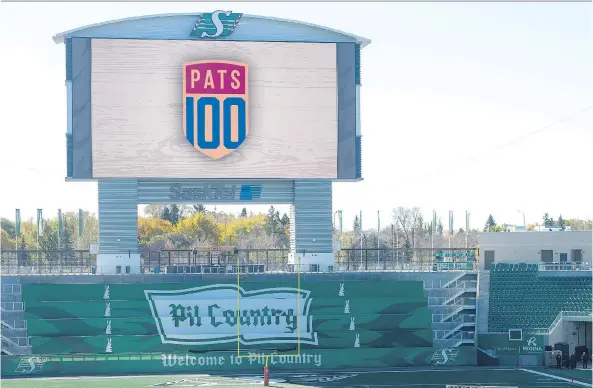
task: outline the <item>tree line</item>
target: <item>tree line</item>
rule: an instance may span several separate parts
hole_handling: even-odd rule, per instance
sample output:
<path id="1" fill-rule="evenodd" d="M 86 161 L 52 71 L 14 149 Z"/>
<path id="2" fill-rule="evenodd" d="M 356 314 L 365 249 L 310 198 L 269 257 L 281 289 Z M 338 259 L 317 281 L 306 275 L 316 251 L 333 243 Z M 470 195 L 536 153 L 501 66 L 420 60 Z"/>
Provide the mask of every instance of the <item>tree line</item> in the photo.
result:
<path id="1" fill-rule="evenodd" d="M 143 216 L 138 217 L 138 237 L 141 250 L 190 249 L 201 247 L 233 246 L 242 249 L 290 249 L 290 217 L 271 206 L 266 214 L 255 214 L 244 209 L 237 215 L 207 209 L 204 205 L 148 205 Z M 359 216 L 354 218 L 351 231 L 340 233 L 334 228 L 334 240 L 340 241 L 342 249 L 355 248 L 399 248 L 406 249 L 438 247 L 447 247 L 450 241 L 452 248 L 466 247 L 466 231 L 462 228 L 456 230 L 451 235 L 440 219 L 426 221 L 424 216 L 417 207 L 411 208 L 399 207 L 393 210 L 389 221 L 378 230 L 369 221 L 365 221 L 362 232 Z M 78 237 L 78 214 L 73 212 L 63 213 L 63 229 L 58 242 L 58 226 L 57 217 L 45 219 L 43 233 L 37 242 L 36 223 L 34 219 L 22 220 L 20 237 L 16 239 L 16 227 L 14 221 L 1 218 L 1 242 L 3 250 L 14 250 L 18 243 L 18 250 L 39 250 L 47 251 L 87 249 L 98 241 L 98 220 L 95 214 L 85 211 L 83 215 L 83 235 Z M 592 221 L 576 219 L 564 219 L 561 215 L 555 220 L 546 212 L 542 219 L 542 225 L 549 226 L 570 227 L 574 230 L 592 230 Z M 498 225 L 491 214 L 482 230 L 470 229 L 467 234 L 467 244 L 470 249 L 477 245 L 477 236 L 480 231 L 503 232 L 508 230 L 508 224 Z M 529 224 L 526 229 L 533 230 L 537 225 Z"/>
<path id="2" fill-rule="evenodd" d="M 20 224 L 20 233 L 17 238 L 16 222 L 4 218 L 0 218 L 0 238 L 2 251 L 15 250 L 24 251 L 18 255 L 21 260 L 25 260 L 29 257 L 27 251 L 41 251 L 52 252 L 45 254 L 47 258 L 59 258 L 66 260 L 74 258 L 76 249 L 88 249 L 89 244 L 94 244 L 98 239 L 98 221 L 94 213 L 83 211 L 82 218 L 83 228 L 82 235 L 78 236 L 78 212 L 66 212 L 62 214 L 62 230 L 58 237 L 58 221 L 57 216 L 53 218 L 44 218 L 42 234 L 38 237 L 35 219 L 22 220 Z"/>
<path id="3" fill-rule="evenodd" d="M 145 216 L 138 217 L 138 237 L 141 250 L 184 249 L 191 249 L 200 247 L 233 246 L 244 249 L 288 249 L 290 221 L 288 215 L 282 214 L 271 205 L 266 215 L 249 213 L 245 207 L 238 216 L 226 213 L 206 210 L 205 206 L 197 204 L 192 206 L 176 205 L 149 205 L 145 210 Z M 98 241 L 98 219 L 94 213 L 83 212 L 83 235 L 78 237 L 78 213 L 68 212 L 62 215 L 63 219 L 62 230 L 58 240 L 58 217 L 44 218 L 42 235 L 37 236 L 36 219 L 21 220 L 19 237 L 17 239 L 15 222 L 5 218 L 0 219 L 1 229 L 1 242 L 3 250 L 40 250 L 47 251 L 87 249 Z"/>
<path id="4" fill-rule="evenodd" d="M 361 231 L 361 221 L 358 216 L 353 219 L 352 231 L 344 232 L 341 239 L 341 244 L 344 249 L 353 248 L 357 249 L 363 247 L 372 249 L 377 248 L 384 249 L 399 248 L 407 250 L 436 247 L 441 248 L 447 248 L 450 240 L 452 248 L 465 248 L 466 233 L 462 227 L 456 230 L 450 235 L 444 226 L 441 219 L 437 219 L 434 225 L 431 218 L 428 222 L 418 207 L 409 208 L 405 207 L 399 207 L 392 210 L 391 216 L 387 224 L 366 227 L 377 221 L 370 222 L 363 218 L 363 230 Z M 477 244 L 478 229 L 470 229 L 467 237 L 468 247 L 473 249 Z M 340 234 L 334 230 L 335 238 Z"/>
<path id="5" fill-rule="evenodd" d="M 593 220 L 571 219 L 564 219 L 561 214 L 556 220 L 546 212 L 542 217 L 542 223 L 530 224 L 525 225 L 527 231 L 532 231 L 541 226 L 548 228 L 557 227 L 564 231 L 568 228 L 577 231 L 593 230 Z M 483 229 L 484 232 L 504 232 L 508 231 L 511 225 L 505 223 L 505 224 L 498 225 L 492 215 L 489 216 Z"/>
<path id="6" fill-rule="evenodd" d="M 278 210 L 271 206 L 266 214 L 258 214 L 248 213 L 245 207 L 238 216 L 218 211 L 208 211 L 202 204 L 192 206 L 174 205 L 150 205 L 146 207 L 145 214 L 149 217 L 139 217 L 138 222 L 139 237 L 141 249 L 155 250 L 170 249 L 189 249 L 201 247 L 232 246 L 242 249 L 288 249 L 290 243 L 289 238 L 290 220 L 287 214 L 280 215 Z"/>

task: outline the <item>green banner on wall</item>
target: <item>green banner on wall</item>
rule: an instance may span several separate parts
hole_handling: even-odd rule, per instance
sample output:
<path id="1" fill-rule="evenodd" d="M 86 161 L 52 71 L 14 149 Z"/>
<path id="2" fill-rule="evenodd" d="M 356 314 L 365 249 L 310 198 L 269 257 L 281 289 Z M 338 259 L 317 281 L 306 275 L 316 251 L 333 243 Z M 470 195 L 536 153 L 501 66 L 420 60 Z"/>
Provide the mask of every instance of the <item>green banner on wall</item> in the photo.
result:
<path id="1" fill-rule="evenodd" d="M 164 343 L 159 335 L 131 335 L 125 336 L 107 335 L 83 337 L 79 336 L 45 337 L 31 337 L 31 345 L 36 354 L 78 353 L 89 354 L 114 353 L 130 353 L 203 351 L 204 347 L 191 341 L 187 344 L 179 343 Z M 425 347 L 430 348 L 432 344 L 432 330 L 415 330 L 368 331 L 364 330 L 352 331 L 315 332 L 312 340 L 301 340 L 301 349 L 345 349 L 358 347 L 363 348 L 405 348 Z M 263 342 L 245 343 L 243 337 L 241 348 L 264 352 L 270 349 L 277 351 L 297 350 L 297 339 L 288 339 L 283 343 L 269 343 Z M 237 338 L 236 334 L 230 341 L 221 343 L 214 343 L 210 340 L 206 341 L 208 350 L 224 350 L 237 351 Z M 211 338 L 218 338 L 217 334 L 211 334 Z"/>
<path id="2" fill-rule="evenodd" d="M 38 301 L 90 301 L 117 300 L 121 301 L 146 300 L 145 290 L 154 290 L 169 291 L 216 285 L 237 285 L 237 280 L 235 276 L 219 279 L 215 282 L 128 284 L 28 284 L 23 287 L 23 301 L 27 302 Z M 377 280 L 345 281 L 309 281 L 301 279 L 300 285 L 301 289 L 311 292 L 313 298 L 323 297 L 328 298 L 335 297 L 346 298 L 353 297 L 360 298 L 369 297 L 373 298 L 382 297 L 406 297 L 410 296 L 422 298 L 424 296 L 423 283 L 419 281 L 396 280 L 398 281 Z M 297 289 L 297 277 L 292 275 L 293 279 L 282 281 L 241 281 L 239 286 L 246 291 L 250 291 L 274 288 L 292 288 Z M 235 292 L 233 298 L 237 297 Z"/>
<path id="3" fill-rule="evenodd" d="M 93 336 L 111 333 L 115 335 L 158 335 L 158 330 L 153 317 L 137 318 L 115 318 L 72 318 L 50 319 L 28 319 L 27 324 L 27 332 L 29 336 L 52 337 L 67 336 Z M 321 332 L 360 330 L 377 331 L 384 331 L 400 329 L 430 329 L 432 315 L 427 305 L 404 314 L 365 314 L 343 315 L 313 315 L 313 326 Z"/>
<path id="4" fill-rule="evenodd" d="M 372 368 L 414 366 L 451 366 L 476 365 L 476 350 L 472 347 L 438 349 L 424 348 L 375 349 L 308 350 L 303 351 L 298 356 L 291 352 L 286 353 L 280 352 L 262 354 L 246 352 L 244 355 L 252 357 L 238 358 L 236 353 L 228 352 L 205 352 L 197 354 L 167 353 L 151 355 L 131 355 L 119 358 L 113 355 L 88 358 L 73 356 L 60 357 L 54 356 L 3 356 L 1 360 L 2 366 L 2 377 L 33 376 L 107 375 L 112 376 L 128 374 L 159 374 L 216 372 L 233 371 L 256 371 L 260 373 L 265 362 L 263 355 L 269 355 L 269 367 L 273 370 L 304 372 L 310 373 L 322 369 Z"/>
<path id="5" fill-rule="evenodd" d="M 236 283 L 158 284 L 29 284 L 24 286 L 25 317 L 28 322 L 30 340 L 34 354 L 86 353 L 91 354 L 217 350 L 231 350 L 236 348 L 238 341 L 246 349 L 294 350 L 299 343 L 302 348 L 326 349 L 416 347 L 432 347 L 431 316 L 421 281 L 402 281 L 302 282 L 300 288 L 296 288 L 293 281 L 273 282 L 245 282 L 239 287 Z"/>
<path id="6" fill-rule="evenodd" d="M 436 349 L 432 346 L 432 317 L 421 281 L 384 280 L 380 281 L 308 281 L 305 276 L 297 289 L 297 277 L 289 275 L 281 277 L 282 281 L 243 281 L 239 288 L 234 277 L 217 278 L 217 282 L 138 284 L 24 284 L 23 297 L 28 331 L 35 359 L 32 363 L 27 359 L 2 358 L 3 376 L 40 372 L 42 375 L 164 373 L 261 369 L 263 357 L 237 358 L 237 342 L 240 341 L 241 355 L 271 355 L 270 364 L 272 368 L 303 370 L 314 368 L 354 368 L 423 365 L 476 365 L 475 347 Z M 68 354 L 71 358 L 59 358 L 54 354 Z M 300 343 L 300 356 L 295 358 Z"/>
<path id="7" fill-rule="evenodd" d="M 79 301 L 67 302 L 26 302 L 25 319 L 55 319 L 72 317 L 85 318 L 117 317 L 122 318 L 136 318 L 149 317 L 172 318 L 176 316 L 182 325 L 190 324 L 190 320 L 186 321 L 182 318 L 189 319 L 190 314 L 196 317 L 209 318 L 213 316 L 224 317 L 227 311 L 237 311 L 237 299 L 202 299 L 197 295 L 191 299 L 176 298 L 161 299 L 154 302 L 155 309 L 151 311 L 152 304 L 146 301 L 91 301 L 85 302 Z M 307 316 L 311 314 L 333 315 L 352 314 L 405 314 L 427 305 L 427 299 L 422 297 L 391 298 L 387 297 L 346 299 L 334 298 L 310 298 L 297 305 L 296 295 L 291 295 L 283 299 L 273 297 L 269 298 L 259 298 L 255 301 L 261 304 L 261 308 L 254 308 L 254 304 L 245 298 L 241 299 L 241 314 L 245 317 L 251 314 L 265 314 L 264 309 L 268 307 L 267 314 L 271 315 L 275 313 L 285 316 Z M 297 313 L 299 308 L 302 310 L 308 308 L 308 312 Z M 182 306 L 176 310 L 170 305 Z"/>

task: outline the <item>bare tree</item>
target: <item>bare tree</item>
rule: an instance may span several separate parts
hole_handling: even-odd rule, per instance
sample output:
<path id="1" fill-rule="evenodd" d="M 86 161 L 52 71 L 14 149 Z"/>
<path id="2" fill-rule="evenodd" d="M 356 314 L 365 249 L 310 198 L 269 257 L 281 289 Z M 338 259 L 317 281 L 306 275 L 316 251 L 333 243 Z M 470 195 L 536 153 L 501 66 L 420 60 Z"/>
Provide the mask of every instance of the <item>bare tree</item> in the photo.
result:
<path id="1" fill-rule="evenodd" d="M 257 226 L 249 233 L 241 236 L 238 247 L 246 249 L 258 249 L 275 248 L 274 243 L 273 236 L 267 234 L 263 227 Z"/>
<path id="2" fill-rule="evenodd" d="M 416 234 L 419 218 L 421 219 L 422 216 L 418 207 L 411 208 L 399 207 L 392 210 L 392 218 L 394 223 L 399 229 L 403 231 L 405 241 L 410 247 L 415 247 L 416 241 Z"/>
<path id="3" fill-rule="evenodd" d="M 409 209 L 403 207 L 399 207 L 392 210 L 392 218 L 397 230 L 403 231 L 404 239 L 409 242 L 409 237 L 411 227 L 410 218 L 410 214 Z"/>
<path id="4" fill-rule="evenodd" d="M 162 218 L 164 210 L 166 206 L 167 205 L 154 204 L 150 204 L 145 207 L 144 212 L 145 215 L 155 218 Z"/>
<path id="5" fill-rule="evenodd" d="M 420 248 L 424 247 L 422 243 L 423 243 L 425 238 L 424 227 L 424 222 L 423 217 L 418 208 L 413 208 L 417 211 L 415 212 L 416 216 L 414 224 L 415 225 L 414 241 L 413 248 Z"/>

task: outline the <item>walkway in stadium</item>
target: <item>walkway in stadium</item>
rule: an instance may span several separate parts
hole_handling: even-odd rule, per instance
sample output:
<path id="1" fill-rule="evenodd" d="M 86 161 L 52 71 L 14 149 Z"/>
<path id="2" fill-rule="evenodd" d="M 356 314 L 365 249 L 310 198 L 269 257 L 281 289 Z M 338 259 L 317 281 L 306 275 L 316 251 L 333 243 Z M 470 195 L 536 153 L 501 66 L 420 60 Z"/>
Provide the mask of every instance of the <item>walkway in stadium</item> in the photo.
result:
<path id="1" fill-rule="evenodd" d="M 592 386 L 591 370 L 561 370 L 538 368 L 521 369 L 485 368 L 454 368 L 446 369 L 424 368 L 413 368 L 365 371 L 340 372 L 322 372 L 318 374 L 288 373 L 271 373 L 271 387 L 289 387 L 293 388 L 310 387 L 415 387 L 444 388 L 448 385 L 503 387 L 524 387 L 543 388 Z M 262 376 L 216 376 L 195 374 L 197 375 L 173 375 L 97 377 L 45 378 L 11 379 L 2 381 L 2 387 L 7 388 L 99 388 L 107 387 L 136 388 L 161 387 L 203 387 L 214 386 L 218 388 L 229 387 L 262 387 Z"/>

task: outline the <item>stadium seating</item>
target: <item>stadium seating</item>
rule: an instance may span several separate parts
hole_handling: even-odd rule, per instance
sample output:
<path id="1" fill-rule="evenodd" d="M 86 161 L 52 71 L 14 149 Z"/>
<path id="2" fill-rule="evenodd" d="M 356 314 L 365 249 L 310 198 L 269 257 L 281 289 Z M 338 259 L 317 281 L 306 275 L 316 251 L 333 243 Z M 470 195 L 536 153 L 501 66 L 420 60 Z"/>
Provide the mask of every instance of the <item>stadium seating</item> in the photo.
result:
<path id="1" fill-rule="evenodd" d="M 489 332 L 503 332 L 517 327 L 526 330 L 533 329 L 548 328 L 561 311 L 567 311 L 590 312 L 592 300 L 591 296 L 592 286 L 591 276 L 538 276 L 538 264 L 515 264 L 499 263 L 491 269 L 490 277 Z"/>

